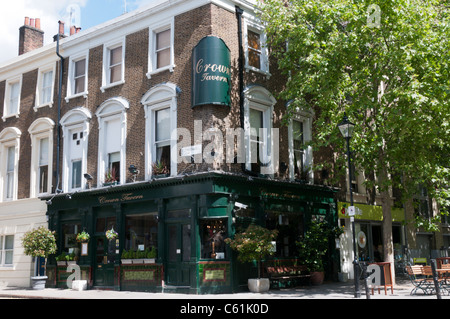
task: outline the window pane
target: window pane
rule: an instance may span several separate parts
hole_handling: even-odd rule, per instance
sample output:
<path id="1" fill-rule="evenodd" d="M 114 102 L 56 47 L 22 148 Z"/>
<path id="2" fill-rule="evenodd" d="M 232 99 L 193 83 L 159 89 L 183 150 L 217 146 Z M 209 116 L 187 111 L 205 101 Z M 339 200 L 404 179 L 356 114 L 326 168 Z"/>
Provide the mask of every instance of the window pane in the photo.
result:
<path id="1" fill-rule="evenodd" d="M 5 254 L 5 265 L 12 265 L 13 263 L 13 251 L 6 251 Z"/>
<path id="2" fill-rule="evenodd" d="M 49 72 L 44 73 L 43 78 L 42 88 L 41 99 L 41 104 L 52 102 L 51 101 L 52 82 L 53 76 L 53 71 L 49 71 Z"/>
<path id="3" fill-rule="evenodd" d="M 5 249 L 13 249 L 14 245 L 14 236 L 12 235 L 8 236 L 5 236 Z"/>
<path id="4" fill-rule="evenodd" d="M 170 65 L 170 49 L 171 48 L 167 49 L 157 52 L 157 68 L 161 68 Z"/>
<path id="5" fill-rule="evenodd" d="M 39 167 L 39 193 L 44 193 L 48 191 L 48 165 Z"/>
<path id="6" fill-rule="evenodd" d="M 39 150 L 40 152 L 39 161 L 39 165 L 41 166 L 46 165 L 48 164 L 49 138 L 43 138 L 45 139 L 40 139 L 40 146 Z"/>
<path id="7" fill-rule="evenodd" d="M 10 97 L 9 114 L 16 114 L 18 111 L 20 87 L 20 83 L 15 83 L 10 85 Z"/>
<path id="8" fill-rule="evenodd" d="M 250 30 L 248 30 L 248 42 L 249 48 L 251 48 L 255 50 L 261 50 L 260 34 Z"/>
<path id="9" fill-rule="evenodd" d="M 249 55 L 249 60 L 248 62 L 250 66 L 254 67 L 259 69 L 261 66 L 261 58 L 260 53 L 251 50 L 250 49 L 248 53 Z"/>
<path id="10" fill-rule="evenodd" d="M 75 80 L 75 88 L 74 93 L 76 94 L 81 93 L 85 91 L 85 77 L 80 77 Z"/>
<path id="11" fill-rule="evenodd" d="M 86 61 L 84 58 L 83 60 L 82 60 L 75 62 L 75 77 L 85 76 Z"/>
<path id="12" fill-rule="evenodd" d="M 125 241 L 125 250 L 131 250 L 129 249 L 136 250 L 143 246 L 144 250 L 151 250 L 154 246 L 157 250 L 158 242 L 158 223 L 156 217 L 158 213 L 151 213 L 147 214 L 126 216 L 126 220 Z"/>
<path id="13" fill-rule="evenodd" d="M 159 141 L 170 140 L 171 133 L 170 130 L 170 109 L 168 108 L 166 109 L 160 110 L 155 112 L 156 122 L 156 139 L 157 143 Z"/>
<path id="14" fill-rule="evenodd" d="M 251 137 L 258 137 L 260 132 L 259 131 L 260 128 L 263 128 L 263 112 L 258 110 L 252 109 L 250 109 L 250 133 Z"/>
<path id="15" fill-rule="evenodd" d="M 118 82 L 122 80 L 122 66 L 120 65 L 116 65 L 118 66 L 111 67 L 110 72 L 110 83 L 113 83 Z"/>
<path id="16" fill-rule="evenodd" d="M 110 52 L 110 65 L 113 66 L 122 62 L 122 48 L 120 45 L 120 47 L 113 49 Z"/>
<path id="17" fill-rule="evenodd" d="M 78 161 L 74 161 L 72 164 L 72 188 L 80 188 L 81 186 L 81 175 L 82 177 L 81 168 L 82 161 L 80 160 Z"/>
<path id="18" fill-rule="evenodd" d="M 221 259 L 225 258 L 225 244 L 224 239 L 226 239 L 227 235 L 226 225 L 227 221 L 226 219 L 221 219 L 217 220 L 215 219 L 213 220 L 208 220 L 202 221 L 200 228 L 201 234 L 201 244 L 202 249 L 201 254 L 201 258 L 206 258 Z"/>
<path id="19" fill-rule="evenodd" d="M 14 172 L 15 152 L 15 147 L 9 147 L 7 152 L 7 172 Z"/>
<path id="20" fill-rule="evenodd" d="M 157 43 L 156 49 L 157 51 L 164 48 L 170 47 L 170 29 L 159 33 L 156 35 Z"/>

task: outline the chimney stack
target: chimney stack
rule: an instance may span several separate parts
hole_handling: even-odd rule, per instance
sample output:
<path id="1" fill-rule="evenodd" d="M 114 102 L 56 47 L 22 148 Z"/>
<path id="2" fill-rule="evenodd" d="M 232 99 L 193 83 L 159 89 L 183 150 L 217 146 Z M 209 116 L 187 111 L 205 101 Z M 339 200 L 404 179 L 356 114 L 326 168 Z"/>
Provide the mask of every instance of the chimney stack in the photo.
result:
<path id="1" fill-rule="evenodd" d="M 59 34 L 60 38 L 61 39 L 62 39 L 66 37 L 65 32 L 65 22 L 62 21 L 58 21 L 59 26 L 58 30 L 58 34 L 56 34 L 53 38 L 54 42 L 58 41 L 57 40 L 57 37 Z"/>
<path id="2" fill-rule="evenodd" d="M 21 55 L 43 46 L 44 42 L 44 33 L 41 29 L 41 22 L 39 18 L 35 19 L 33 18 L 25 17 L 25 21 L 23 26 L 19 30 L 19 55 Z"/>

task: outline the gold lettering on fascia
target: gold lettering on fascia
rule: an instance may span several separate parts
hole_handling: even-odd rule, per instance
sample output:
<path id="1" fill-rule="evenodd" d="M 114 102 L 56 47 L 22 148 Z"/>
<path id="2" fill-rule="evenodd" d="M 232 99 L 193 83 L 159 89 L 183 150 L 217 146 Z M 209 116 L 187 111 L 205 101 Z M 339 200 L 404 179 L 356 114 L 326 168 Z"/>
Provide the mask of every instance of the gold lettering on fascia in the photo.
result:
<path id="1" fill-rule="evenodd" d="M 106 196 L 102 196 L 98 198 L 99 203 L 102 204 L 110 204 L 122 202 L 137 200 L 142 199 L 145 197 L 142 195 L 135 195 L 132 193 L 128 193 L 126 194 L 121 194 L 123 195 L 119 198 L 107 198 Z"/>

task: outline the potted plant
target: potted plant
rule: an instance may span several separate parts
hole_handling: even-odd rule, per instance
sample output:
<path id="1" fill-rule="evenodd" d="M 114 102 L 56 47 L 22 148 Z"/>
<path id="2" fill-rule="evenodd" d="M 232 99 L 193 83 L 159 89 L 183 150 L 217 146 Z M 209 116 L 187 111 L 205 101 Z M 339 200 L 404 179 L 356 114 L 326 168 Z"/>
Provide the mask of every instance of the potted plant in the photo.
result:
<path id="1" fill-rule="evenodd" d="M 168 177 L 170 174 L 170 169 L 163 163 L 159 161 L 152 163 L 152 175 L 156 178 L 164 177 Z"/>
<path id="2" fill-rule="evenodd" d="M 24 249 L 24 253 L 29 256 L 37 258 L 44 258 L 44 265 L 45 263 L 45 259 L 51 254 L 55 254 L 57 249 L 55 236 L 55 232 L 49 230 L 42 226 L 38 228 L 25 233 L 22 239 L 22 244 Z M 45 288 L 45 283 L 48 278 L 47 276 L 38 274 L 38 276 L 31 277 L 32 287 L 33 289 L 40 290 Z"/>
<path id="3" fill-rule="evenodd" d="M 90 240 L 90 236 L 87 232 L 83 231 L 81 233 L 77 234 L 76 240 L 81 243 L 86 243 Z"/>
<path id="4" fill-rule="evenodd" d="M 116 185 L 118 182 L 117 174 L 116 173 L 116 169 L 113 167 L 112 169 L 107 171 L 105 174 L 103 185 L 106 186 Z"/>
<path id="5" fill-rule="evenodd" d="M 238 252 L 238 260 L 242 262 L 252 262 L 257 260 L 258 278 L 254 279 L 248 279 L 248 287 L 251 292 L 263 292 L 268 291 L 270 287 L 270 283 L 268 278 L 261 278 L 260 261 L 274 253 L 273 242 L 276 238 L 278 234 L 278 230 L 269 230 L 263 227 L 255 225 L 250 225 L 245 232 L 241 233 L 235 235 L 234 239 L 227 238 L 225 241 L 234 250 Z"/>
<path id="6" fill-rule="evenodd" d="M 338 238 L 342 231 L 339 227 L 333 228 L 329 227 L 327 223 L 324 221 L 313 220 L 310 225 L 302 240 L 297 242 L 296 243 L 299 249 L 299 257 L 308 268 L 311 275 L 311 284 L 316 285 L 322 284 L 324 279 L 324 272 L 323 257 L 327 252 L 329 245 L 329 241 L 333 235 Z"/>
<path id="7" fill-rule="evenodd" d="M 128 251 L 124 249 L 121 256 L 121 260 L 122 264 L 132 264 L 132 260 L 133 256 L 132 255 L 133 251 L 131 250 Z"/>
<path id="8" fill-rule="evenodd" d="M 67 253 L 63 252 L 61 254 L 56 257 L 55 258 L 56 261 L 58 266 L 65 266 L 67 265 L 66 254 Z"/>
<path id="9" fill-rule="evenodd" d="M 143 252 L 145 253 L 144 264 L 153 264 L 156 262 L 157 252 L 155 247 L 153 246 L 151 250 L 148 249 L 148 248 Z"/>
<path id="10" fill-rule="evenodd" d="M 105 234 L 108 240 L 110 241 L 116 239 L 118 237 L 118 233 L 115 231 L 113 227 L 109 230 L 107 230 Z"/>

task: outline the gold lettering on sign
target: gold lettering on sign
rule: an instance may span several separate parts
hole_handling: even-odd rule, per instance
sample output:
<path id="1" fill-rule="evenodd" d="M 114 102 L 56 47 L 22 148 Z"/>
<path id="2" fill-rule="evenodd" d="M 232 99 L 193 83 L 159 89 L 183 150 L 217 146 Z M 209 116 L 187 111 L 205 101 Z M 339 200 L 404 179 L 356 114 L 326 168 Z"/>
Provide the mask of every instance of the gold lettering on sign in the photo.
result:
<path id="1" fill-rule="evenodd" d="M 198 74 L 203 73 L 202 78 L 201 76 L 201 81 L 211 81 L 228 82 L 228 78 L 226 76 L 227 76 L 231 76 L 231 72 L 230 68 L 224 65 L 216 64 L 204 64 L 204 60 L 203 59 L 199 59 L 196 65 L 196 73 Z M 219 75 L 209 75 L 208 70 L 215 73 L 217 72 L 227 75 L 223 76 Z"/>

